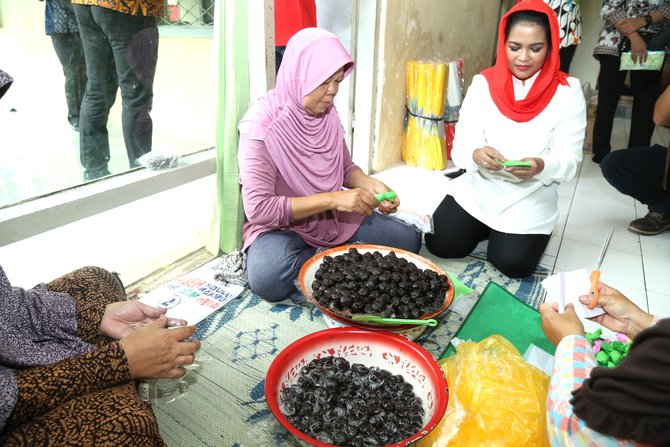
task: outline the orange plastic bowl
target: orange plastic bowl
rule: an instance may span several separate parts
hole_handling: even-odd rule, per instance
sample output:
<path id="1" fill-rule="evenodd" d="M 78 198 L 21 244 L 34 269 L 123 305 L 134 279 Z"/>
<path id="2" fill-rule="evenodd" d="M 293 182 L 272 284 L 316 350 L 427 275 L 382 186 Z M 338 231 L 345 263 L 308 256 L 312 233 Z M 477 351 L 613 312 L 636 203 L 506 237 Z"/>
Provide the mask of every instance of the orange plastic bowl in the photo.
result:
<path id="1" fill-rule="evenodd" d="M 357 249 L 361 254 L 377 251 L 384 255 L 394 251 L 397 257 L 402 257 L 413 263 L 420 269 L 429 269 L 434 271 L 438 274 L 447 276 L 449 287 L 442 306 L 433 312 L 423 315 L 418 319 L 430 319 L 439 316 L 450 306 L 454 297 L 454 290 L 452 281 L 437 265 L 422 256 L 400 249 L 380 245 L 360 244 L 352 244 L 333 248 L 318 253 L 305 262 L 300 271 L 298 277 L 301 290 L 310 301 L 321 310 L 329 326 L 340 326 L 344 325 L 372 330 L 392 332 L 407 336 L 411 339 L 418 337 L 426 327 L 422 325 L 386 325 L 353 321 L 350 317 L 342 313 L 334 311 L 320 303 L 313 295 L 312 285 L 317 271 L 326 256 L 333 257 L 347 253 L 352 248 Z"/>
<path id="2" fill-rule="evenodd" d="M 395 374 L 401 374 L 406 382 L 412 384 L 414 393 L 422 400 L 424 408 L 424 425 L 420 431 L 408 438 L 390 446 L 398 447 L 411 445 L 432 431 L 440 421 L 446 410 L 449 398 L 446 378 L 440 366 L 426 350 L 404 337 L 386 332 L 377 332 L 352 328 L 334 328 L 316 332 L 303 337 L 292 343 L 282 350 L 272 362 L 266 376 L 265 392 L 268 405 L 279 423 L 283 426 L 305 446 L 332 447 L 309 436 L 292 426 L 280 410 L 280 397 L 282 390 L 294 384 L 300 375 L 300 370 L 312 360 L 327 356 L 337 356 L 346 358 L 350 363 L 361 363 L 368 367 L 375 366 Z"/>

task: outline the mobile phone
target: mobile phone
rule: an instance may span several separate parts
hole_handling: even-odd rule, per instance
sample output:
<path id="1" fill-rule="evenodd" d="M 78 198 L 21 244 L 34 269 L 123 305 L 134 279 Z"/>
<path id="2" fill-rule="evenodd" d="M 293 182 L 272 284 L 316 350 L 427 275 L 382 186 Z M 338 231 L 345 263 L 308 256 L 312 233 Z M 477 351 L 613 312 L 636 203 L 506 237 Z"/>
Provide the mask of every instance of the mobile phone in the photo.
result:
<path id="1" fill-rule="evenodd" d="M 505 167 L 514 167 L 518 166 L 523 167 L 530 167 L 531 163 L 527 161 L 508 160 L 504 161 L 496 160 L 498 163 Z"/>

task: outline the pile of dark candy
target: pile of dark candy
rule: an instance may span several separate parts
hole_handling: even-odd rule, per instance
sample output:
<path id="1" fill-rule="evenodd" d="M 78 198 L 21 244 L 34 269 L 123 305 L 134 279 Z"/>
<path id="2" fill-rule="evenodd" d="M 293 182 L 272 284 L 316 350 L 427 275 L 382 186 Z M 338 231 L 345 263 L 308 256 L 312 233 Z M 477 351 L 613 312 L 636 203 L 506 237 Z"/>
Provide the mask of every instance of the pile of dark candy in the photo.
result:
<path id="1" fill-rule="evenodd" d="M 424 412 L 421 399 L 414 394 L 412 385 L 404 381 L 402 376 L 392 374 L 385 370 L 356 363 L 351 364 L 343 357 L 325 357 L 313 360 L 301 369 L 299 378 L 295 384 L 282 390 L 280 398 L 281 411 L 292 425 L 302 432 L 322 442 L 339 446 L 381 446 L 399 442 L 419 432 L 423 426 Z"/>
<path id="2" fill-rule="evenodd" d="M 387 318 L 415 319 L 440 309 L 443 305 L 449 285 L 446 275 L 439 275 L 434 271 L 421 269 L 407 259 L 399 257 L 392 251 L 385 255 L 377 251 L 362 254 L 352 247 L 347 253 L 333 257 L 325 256 L 315 274 L 315 279 L 312 284 L 313 296 L 322 305 L 338 313 L 377 315 Z"/>

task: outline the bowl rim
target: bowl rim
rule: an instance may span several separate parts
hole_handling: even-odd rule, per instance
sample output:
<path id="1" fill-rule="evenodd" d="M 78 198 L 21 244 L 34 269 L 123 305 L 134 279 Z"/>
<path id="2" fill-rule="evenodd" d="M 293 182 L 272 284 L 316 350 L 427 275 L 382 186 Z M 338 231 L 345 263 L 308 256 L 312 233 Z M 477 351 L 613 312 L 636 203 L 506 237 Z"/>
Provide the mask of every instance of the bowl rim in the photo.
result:
<path id="1" fill-rule="evenodd" d="M 342 334 L 353 335 L 360 335 L 366 338 L 373 338 L 390 340 L 408 350 L 412 351 L 429 365 L 429 370 L 425 373 L 439 384 L 436 388 L 435 402 L 436 402 L 435 412 L 430 420 L 424 424 L 421 430 L 412 436 L 397 443 L 391 444 L 384 447 L 404 447 L 421 439 L 433 430 L 441 420 L 446 411 L 449 399 L 448 384 L 443 370 L 430 353 L 418 344 L 400 335 L 388 332 L 378 332 L 349 327 L 342 328 L 331 328 L 315 332 L 299 338 L 288 345 L 274 358 L 266 374 L 264 390 L 267 403 L 271 411 L 280 424 L 293 435 L 299 439 L 316 447 L 333 447 L 332 445 L 317 440 L 300 431 L 291 424 L 282 413 L 275 392 L 279 384 L 279 371 L 284 368 L 288 357 L 298 348 L 311 345 L 315 341 L 332 338 Z"/>
<path id="2" fill-rule="evenodd" d="M 327 256 L 331 256 L 337 252 L 336 256 L 348 252 L 350 248 L 378 251 L 393 251 L 428 266 L 439 274 L 447 277 L 449 287 L 443 305 L 438 309 L 428 314 L 423 315 L 417 319 L 428 319 L 435 318 L 445 312 L 453 302 L 454 296 L 454 284 L 450 277 L 438 266 L 433 262 L 422 256 L 409 251 L 393 247 L 375 244 L 346 244 L 322 251 L 309 258 L 301 267 L 298 276 L 299 283 L 301 291 L 308 299 L 313 304 L 323 313 L 340 322 L 360 328 L 367 328 L 376 329 L 382 331 L 411 329 L 416 325 L 378 325 L 371 323 L 361 323 L 333 311 L 319 302 L 307 288 L 306 279 L 307 272 L 316 262 L 320 261 Z"/>

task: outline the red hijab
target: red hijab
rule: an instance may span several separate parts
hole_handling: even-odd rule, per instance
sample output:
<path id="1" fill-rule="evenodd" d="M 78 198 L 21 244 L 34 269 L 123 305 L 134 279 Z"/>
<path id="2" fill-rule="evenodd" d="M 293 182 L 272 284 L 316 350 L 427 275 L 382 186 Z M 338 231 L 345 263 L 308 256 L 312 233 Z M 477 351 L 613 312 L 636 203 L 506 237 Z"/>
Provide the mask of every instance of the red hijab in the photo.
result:
<path id="1" fill-rule="evenodd" d="M 560 44 L 558 19 L 556 13 L 542 0 L 524 0 L 519 2 L 504 15 L 499 26 L 496 64 L 480 73 L 488 80 L 491 97 L 501 113 L 512 120 L 519 122 L 528 122 L 542 112 L 551 100 L 559 85 L 568 85 L 567 74 L 559 71 L 560 64 L 559 53 Z M 526 98 L 518 101 L 515 100 L 512 75 L 508 68 L 505 48 L 506 40 L 505 31 L 509 15 L 520 11 L 535 11 L 547 15 L 549 20 L 551 40 L 551 49 L 541 69 Z"/>

